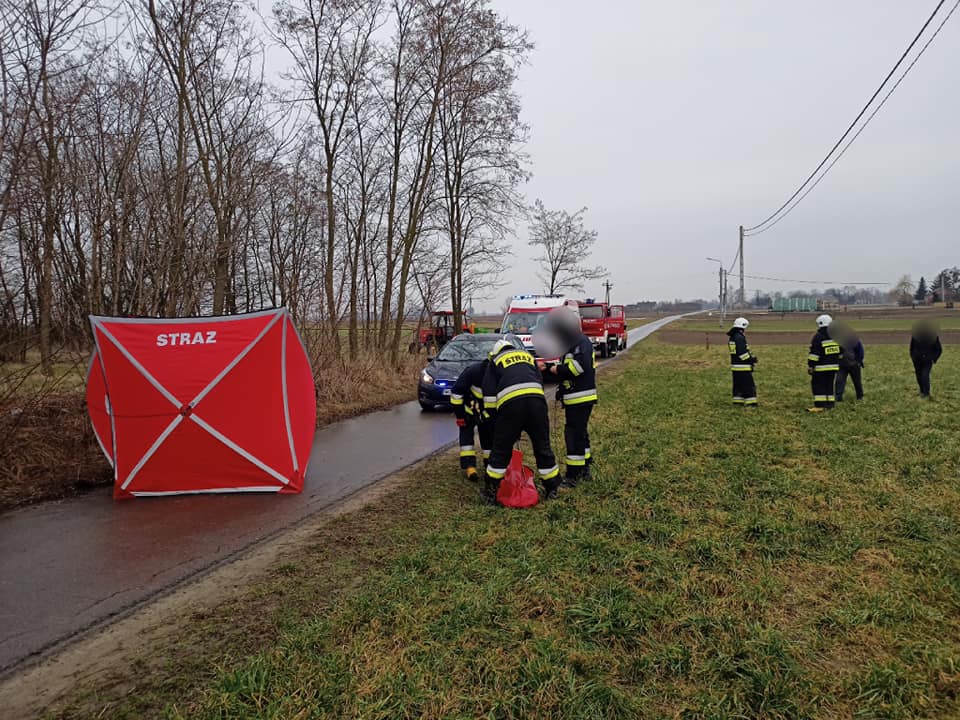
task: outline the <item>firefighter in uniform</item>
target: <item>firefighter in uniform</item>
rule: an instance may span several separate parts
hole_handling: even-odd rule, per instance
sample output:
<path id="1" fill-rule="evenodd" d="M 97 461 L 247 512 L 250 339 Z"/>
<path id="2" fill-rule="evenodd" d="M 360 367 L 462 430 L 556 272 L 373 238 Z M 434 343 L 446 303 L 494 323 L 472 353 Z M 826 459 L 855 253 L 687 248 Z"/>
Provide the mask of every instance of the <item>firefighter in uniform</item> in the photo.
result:
<path id="1" fill-rule="evenodd" d="M 555 499 L 560 485 L 559 470 L 550 443 L 548 410 L 540 372 L 532 355 L 524 350 L 519 350 L 506 340 L 500 340 L 495 344 L 490 356 L 482 388 L 486 407 L 495 407 L 496 414 L 491 455 L 486 468 L 486 481 L 483 495 L 486 502 L 495 503 L 497 490 L 510 462 L 514 445 L 520 438 L 522 433 L 526 432 L 532 444 L 538 472 L 543 482 L 546 499 Z"/>
<path id="2" fill-rule="evenodd" d="M 728 332 L 733 391 L 733 403 L 745 407 L 755 407 L 758 403 L 753 371 L 758 358 L 750 351 L 744 331 L 749 327 L 749 322 L 746 318 L 740 317 L 734 321 L 733 326 Z"/>
<path id="3" fill-rule="evenodd" d="M 538 363 L 540 368 L 553 374 L 559 379 L 558 397 L 562 402 L 565 413 L 564 435 L 566 448 L 566 469 L 564 485 L 574 487 L 582 480 L 589 479 L 592 459 L 588 426 L 593 407 L 598 401 L 594 347 L 592 343 L 582 332 L 580 321 L 576 314 L 565 308 L 552 312 L 548 318 L 548 330 L 554 334 L 564 352 L 559 362 L 554 364 Z"/>
<path id="4" fill-rule="evenodd" d="M 487 370 L 488 360 L 470 364 L 460 375 L 451 390 L 451 404 L 454 410 L 457 425 L 459 429 L 460 449 L 460 466 L 469 480 L 476 481 L 478 477 L 474 432 L 475 428 L 479 438 L 484 464 L 488 462 L 492 446 L 493 432 L 494 425 L 492 415 L 485 411 L 482 388 L 483 380 Z"/>
<path id="5" fill-rule="evenodd" d="M 839 366 L 841 351 L 840 343 L 831 338 L 829 327 L 832 322 L 831 316 L 826 314 L 818 317 L 816 321 L 818 329 L 811 342 L 808 357 L 808 372 L 811 376 L 811 384 L 814 401 L 814 406 L 809 408 L 809 412 L 819 412 L 834 407 L 835 401 L 835 381 Z"/>

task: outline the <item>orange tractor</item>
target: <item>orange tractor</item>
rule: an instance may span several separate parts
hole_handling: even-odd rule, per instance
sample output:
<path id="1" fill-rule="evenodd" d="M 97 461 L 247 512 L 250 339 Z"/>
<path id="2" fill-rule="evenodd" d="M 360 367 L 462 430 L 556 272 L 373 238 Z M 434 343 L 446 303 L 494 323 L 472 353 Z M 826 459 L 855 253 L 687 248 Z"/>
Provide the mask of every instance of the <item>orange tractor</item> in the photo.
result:
<path id="1" fill-rule="evenodd" d="M 462 314 L 462 325 L 460 329 L 454 327 L 454 314 L 452 310 L 441 310 L 432 312 L 430 325 L 418 328 L 416 340 L 410 344 L 410 352 L 414 353 L 426 348 L 432 348 L 439 349 L 455 336 L 463 332 L 475 332 L 475 324 L 468 318 L 466 314 Z"/>

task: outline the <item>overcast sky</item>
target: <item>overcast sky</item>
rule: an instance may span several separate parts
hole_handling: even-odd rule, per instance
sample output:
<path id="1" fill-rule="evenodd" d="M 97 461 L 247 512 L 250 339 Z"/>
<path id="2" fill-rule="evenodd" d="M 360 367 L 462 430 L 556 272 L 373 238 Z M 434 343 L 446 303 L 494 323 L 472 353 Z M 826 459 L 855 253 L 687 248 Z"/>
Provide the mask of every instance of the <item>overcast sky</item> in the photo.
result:
<path id="1" fill-rule="evenodd" d="M 610 268 L 616 301 L 716 296 L 717 265 L 704 260 L 707 255 L 733 261 L 739 225 L 756 225 L 777 208 L 816 166 L 888 72 L 937 3 L 933 0 L 811 0 L 801 3 L 772 0 L 665 2 L 661 0 L 492 0 L 499 12 L 529 30 L 536 47 L 520 83 L 534 177 L 525 189 L 530 202 L 539 197 L 549 208 L 574 210 L 588 205 L 587 223 L 599 232 L 593 260 Z M 901 274 L 926 275 L 960 262 L 960 19 L 959 9 L 893 96 L 830 174 L 788 218 L 766 233 L 746 241 L 747 274 L 813 280 L 894 282 Z M 501 296 L 538 289 L 523 227 Z M 797 287 L 747 280 L 747 292 Z M 598 283 L 587 294 L 602 294 Z"/>

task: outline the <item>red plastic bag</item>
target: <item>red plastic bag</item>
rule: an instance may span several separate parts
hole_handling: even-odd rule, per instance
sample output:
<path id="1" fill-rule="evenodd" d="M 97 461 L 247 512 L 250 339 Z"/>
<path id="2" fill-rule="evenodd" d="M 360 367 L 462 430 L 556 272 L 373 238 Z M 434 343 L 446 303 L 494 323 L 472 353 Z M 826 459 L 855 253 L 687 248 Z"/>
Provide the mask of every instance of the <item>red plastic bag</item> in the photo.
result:
<path id="1" fill-rule="evenodd" d="M 501 482 L 497 494 L 497 501 L 505 507 L 518 508 L 525 508 L 535 506 L 539 501 L 539 493 L 533 481 L 534 474 L 531 469 L 523 465 L 523 456 L 519 450 L 514 449 L 505 476 Z"/>

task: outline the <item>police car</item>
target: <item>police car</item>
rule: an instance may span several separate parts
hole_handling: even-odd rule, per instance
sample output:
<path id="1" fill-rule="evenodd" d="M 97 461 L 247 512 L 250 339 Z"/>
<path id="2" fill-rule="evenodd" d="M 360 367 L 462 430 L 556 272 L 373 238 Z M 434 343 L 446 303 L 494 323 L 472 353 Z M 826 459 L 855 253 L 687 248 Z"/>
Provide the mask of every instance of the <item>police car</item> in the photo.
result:
<path id="1" fill-rule="evenodd" d="M 452 388 L 458 377 L 469 365 L 487 358 L 495 343 L 501 339 L 506 339 L 518 349 L 524 349 L 522 342 L 514 335 L 464 333 L 456 336 L 443 347 L 435 358 L 430 358 L 425 368 L 421 371 L 418 386 L 418 399 L 422 410 L 430 410 L 436 407 L 449 405 Z"/>

